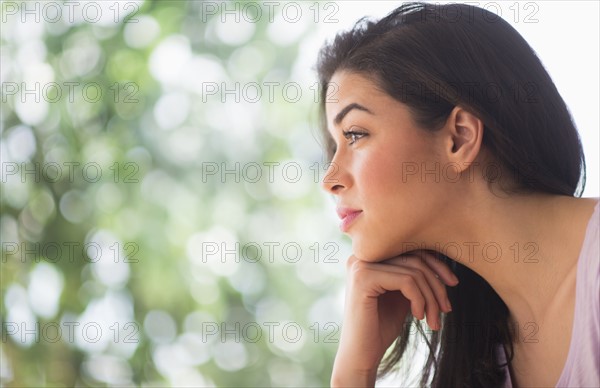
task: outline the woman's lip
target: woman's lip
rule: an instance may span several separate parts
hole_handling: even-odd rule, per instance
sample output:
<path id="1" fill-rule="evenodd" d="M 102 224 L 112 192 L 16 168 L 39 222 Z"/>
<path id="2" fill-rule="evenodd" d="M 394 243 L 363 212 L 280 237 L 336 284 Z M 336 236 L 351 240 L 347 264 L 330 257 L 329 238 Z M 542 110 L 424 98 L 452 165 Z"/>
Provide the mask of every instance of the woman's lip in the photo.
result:
<path id="1" fill-rule="evenodd" d="M 341 219 L 345 218 L 348 214 L 356 212 L 360 212 L 362 210 L 350 208 L 348 207 L 343 207 L 341 206 L 337 208 L 336 211 L 340 219 Z"/>
<path id="2" fill-rule="evenodd" d="M 350 211 L 345 213 L 339 226 L 342 231 L 343 232 L 347 232 L 350 227 L 352 223 L 352 222 L 363 212 L 359 210 L 357 211 Z"/>

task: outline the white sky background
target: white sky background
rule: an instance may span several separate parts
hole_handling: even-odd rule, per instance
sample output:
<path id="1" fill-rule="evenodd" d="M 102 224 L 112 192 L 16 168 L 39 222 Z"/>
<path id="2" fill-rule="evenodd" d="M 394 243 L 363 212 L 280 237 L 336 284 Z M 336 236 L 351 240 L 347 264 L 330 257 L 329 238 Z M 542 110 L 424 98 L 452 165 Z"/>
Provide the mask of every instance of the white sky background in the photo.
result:
<path id="1" fill-rule="evenodd" d="M 470 4 L 485 8 L 500 15 L 517 29 L 538 54 L 570 110 L 580 134 L 584 148 L 587 166 L 587 182 L 583 197 L 596 197 L 600 196 L 599 121 L 599 84 L 599 51 L 600 43 L 599 17 L 600 7 L 598 1 L 510 1 L 452 2 Z M 314 51 L 327 39 L 331 39 L 338 31 L 350 28 L 356 20 L 363 16 L 382 17 L 402 3 L 398 1 L 339 1 L 339 11 L 335 14 L 336 23 L 318 23 L 317 39 L 303 48 L 312 50 L 305 55 L 310 58 L 314 58 Z M 435 3 L 450 3 L 445 0 Z M 518 16 L 514 13 L 518 8 Z"/>

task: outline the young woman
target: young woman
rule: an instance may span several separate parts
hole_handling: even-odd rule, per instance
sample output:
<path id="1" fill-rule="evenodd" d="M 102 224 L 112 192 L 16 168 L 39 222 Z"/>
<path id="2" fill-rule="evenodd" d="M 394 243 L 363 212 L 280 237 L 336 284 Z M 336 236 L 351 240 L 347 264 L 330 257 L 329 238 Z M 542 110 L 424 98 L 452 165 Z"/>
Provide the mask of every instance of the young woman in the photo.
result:
<path id="1" fill-rule="evenodd" d="M 483 9 L 459 4 L 443 5 L 407 3 L 377 22 L 362 20 L 322 49 L 317 66 L 322 87 L 323 128 L 331 164 L 322 184 L 336 198 L 342 228 L 352 239 L 353 256 L 349 258 L 346 303 L 342 334 L 331 380 L 332 386 L 373 386 L 378 372 L 387 372 L 402 359 L 415 324 L 431 351 L 422 372 L 421 385 L 461 387 L 540 386 L 600 386 L 600 327 L 599 206 L 596 198 L 579 198 L 585 184 L 585 162 L 578 134 L 565 104 L 534 51 L 509 24 Z M 432 331 L 425 333 L 418 320 L 425 318 Z M 397 339 L 396 346 L 380 366 L 387 349 Z"/>

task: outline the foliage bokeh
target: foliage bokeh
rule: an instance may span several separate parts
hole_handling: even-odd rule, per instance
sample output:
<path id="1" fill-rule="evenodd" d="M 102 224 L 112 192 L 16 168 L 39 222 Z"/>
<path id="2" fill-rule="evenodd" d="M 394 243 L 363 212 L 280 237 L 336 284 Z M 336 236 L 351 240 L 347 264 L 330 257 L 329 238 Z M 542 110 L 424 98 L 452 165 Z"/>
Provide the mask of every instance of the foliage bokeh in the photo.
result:
<path id="1" fill-rule="evenodd" d="M 301 6 L 307 16 L 295 24 L 283 19 L 277 7 L 271 20 L 243 2 L 216 2 L 217 12 L 201 1 L 106 2 L 99 2 L 103 16 L 90 22 L 77 12 L 89 2 L 77 2 L 74 20 L 43 12 L 48 2 L 2 3 L 1 72 L 3 87 L 1 115 L 2 153 L 1 237 L 2 241 L 1 306 L 2 325 L 1 378 L 4 386 L 94 386 L 101 385 L 244 386 L 327 385 L 336 345 L 340 318 L 342 262 L 348 249 L 333 224 L 323 223 L 333 211 L 317 185 L 322 173 L 322 155 L 314 136 L 316 82 L 309 68 L 317 58 L 313 46 L 306 44 L 315 28 L 307 3 Z M 14 11 L 13 4 L 39 11 L 41 18 Z"/>
<path id="2" fill-rule="evenodd" d="M 343 263 L 351 248 L 336 228 L 332 201 L 318 189 L 324 166 L 315 131 L 318 89 L 312 68 L 324 36 L 318 29 L 328 27 L 327 37 L 369 12 L 387 12 L 400 2 L 349 2 L 153 1 L 70 1 L 0 1 L 0 77 L 2 84 L 0 111 L 0 241 L 3 249 L 0 267 L 0 308 L 2 339 L 0 346 L 0 386 L 327 386 L 341 322 Z M 598 22 L 589 23 L 598 12 L 593 2 L 489 2 L 528 39 L 551 71 L 584 136 L 589 177 L 587 195 L 598 196 L 597 99 L 597 53 Z M 581 36 L 588 44 L 584 50 L 573 41 Z"/>

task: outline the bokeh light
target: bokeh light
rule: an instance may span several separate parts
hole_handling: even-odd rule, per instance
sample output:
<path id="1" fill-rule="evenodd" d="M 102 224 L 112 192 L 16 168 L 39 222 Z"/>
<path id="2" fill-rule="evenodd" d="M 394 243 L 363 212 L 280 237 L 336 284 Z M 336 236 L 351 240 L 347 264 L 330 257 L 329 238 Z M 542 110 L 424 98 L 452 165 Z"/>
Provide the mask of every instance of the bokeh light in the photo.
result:
<path id="1" fill-rule="evenodd" d="M 1 1 L 0 68 L 2 99 L 0 106 L 0 205 L 2 342 L 0 346 L 0 386 L 327 386 L 342 319 L 344 262 L 351 253 L 349 240 L 338 231 L 333 201 L 318 187 L 325 170 L 317 134 L 318 90 L 314 67 L 321 44 L 368 12 L 373 16 L 382 16 L 399 4 L 387 1 L 365 2 L 87 1 L 71 2 Z M 571 108 L 584 139 L 590 177 L 585 196 L 598 196 L 598 54 L 598 3 L 576 2 L 540 2 L 539 24 L 514 24 L 537 49 Z M 597 55 L 580 54 L 577 46 L 552 36 L 583 36 Z"/>

